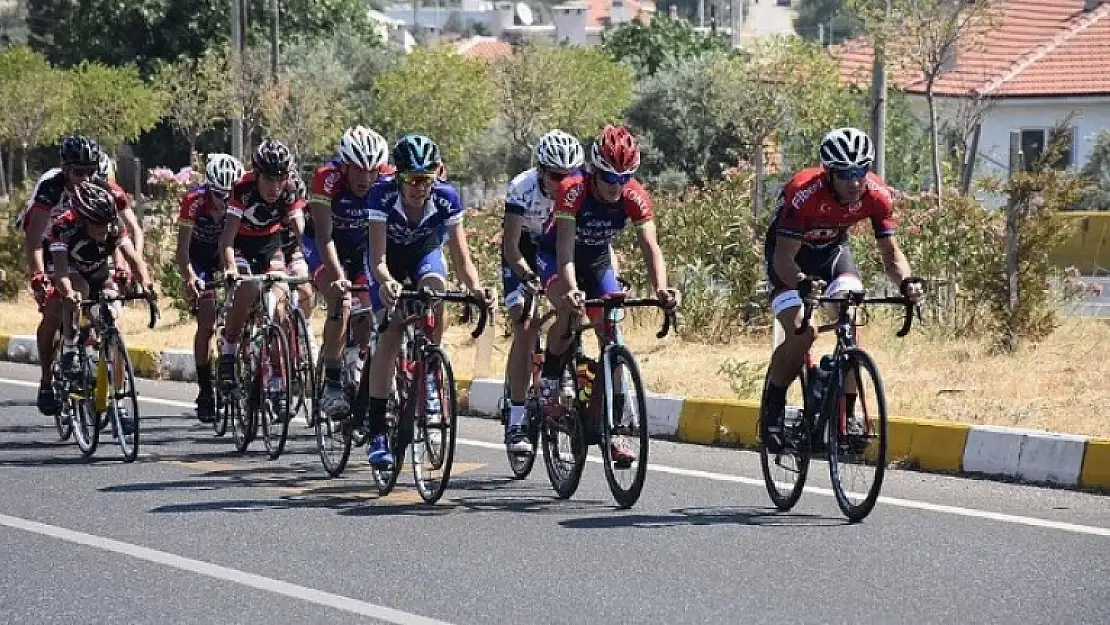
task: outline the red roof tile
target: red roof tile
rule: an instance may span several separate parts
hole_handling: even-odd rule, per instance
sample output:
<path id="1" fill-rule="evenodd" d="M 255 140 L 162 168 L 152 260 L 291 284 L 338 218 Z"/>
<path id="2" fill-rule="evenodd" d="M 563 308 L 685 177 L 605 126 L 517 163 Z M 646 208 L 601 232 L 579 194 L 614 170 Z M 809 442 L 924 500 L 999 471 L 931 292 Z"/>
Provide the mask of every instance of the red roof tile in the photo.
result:
<path id="1" fill-rule="evenodd" d="M 587 27 L 603 27 L 606 19 L 610 17 L 612 6 L 612 0 L 586 0 L 587 6 Z M 637 16 L 640 22 L 646 24 L 650 23 L 651 16 L 656 10 L 654 0 L 622 0 L 631 15 Z"/>
<path id="2" fill-rule="evenodd" d="M 458 44 L 456 48 L 457 53 L 463 56 L 471 58 L 489 59 L 512 54 L 513 50 L 511 44 L 493 37 L 489 37 L 475 36 Z"/>
<path id="3" fill-rule="evenodd" d="M 935 87 L 936 94 L 956 96 L 976 94 L 999 97 L 1065 95 L 1110 95 L 1110 4 L 1106 1 L 1091 11 L 1084 11 L 1085 0 L 994 0 L 996 16 L 989 29 L 982 28 L 978 35 L 968 36 L 957 53 L 954 67 L 938 77 Z M 841 76 L 846 82 L 859 83 L 870 81 L 873 50 L 862 40 L 853 40 L 833 51 L 841 58 Z M 926 87 L 919 72 L 905 67 L 893 72 L 892 81 L 911 92 L 923 93 Z"/>

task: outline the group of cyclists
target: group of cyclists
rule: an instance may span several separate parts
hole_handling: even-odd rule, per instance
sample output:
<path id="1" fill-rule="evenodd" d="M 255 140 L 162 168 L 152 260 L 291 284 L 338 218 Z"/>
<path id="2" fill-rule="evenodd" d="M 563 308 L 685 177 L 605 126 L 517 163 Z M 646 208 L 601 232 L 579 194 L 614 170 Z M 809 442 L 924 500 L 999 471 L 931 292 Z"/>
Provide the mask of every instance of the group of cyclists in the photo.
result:
<path id="1" fill-rule="evenodd" d="M 232 155 L 211 153 L 205 162 L 204 183 L 181 199 L 176 259 L 197 320 L 194 348 L 198 386 L 197 417 L 204 423 L 216 418 L 215 384 L 235 384 L 237 346 L 261 287 L 238 276 L 274 273 L 307 278 L 298 301 L 310 317 L 317 292 L 328 305 L 319 352 L 325 377 L 318 407 L 331 418 L 369 425 L 368 462 L 375 467 L 393 464 L 384 418 L 403 326 L 394 323 L 378 337 L 364 314 L 353 331 L 364 343 L 376 339 L 377 349 L 365 368 L 367 399 L 353 407 L 341 384 L 342 356 L 352 309 L 370 307 L 379 318 L 395 308 L 404 286 L 444 291 L 448 278 L 447 255 L 465 289 L 493 307 L 495 292 L 482 283 L 470 255 L 459 192 L 447 179 L 439 146 L 423 134 L 405 134 L 391 146 L 383 136 L 363 126 L 352 126 L 339 137 L 335 158 L 316 169 L 310 186 L 303 183 L 289 147 L 274 139 L 263 140 L 251 154 L 249 171 Z M 505 441 L 508 452 L 533 453 L 524 421 L 539 328 L 524 306 L 545 296 L 557 314 L 545 339 L 538 396 L 544 417 L 560 416 L 559 381 L 570 346 L 568 328 L 584 314 L 583 301 L 614 296 L 622 291 L 611 243 L 627 227 L 634 226 L 653 293 L 665 311 L 679 306 L 679 293 L 669 285 L 648 191 L 634 178 L 640 164 L 639 143 L 627 127 L 608 124 L 587 147 L 565 131 L 553 130 L 538 138 L 532 167 L 513 178 L 506 189 L 502 259 L 503 299 L 515 329 L 506 367 L 509 399 Z M 911 301 L 923 295 L 896 241 L 891 189 L 872 169 L 875 151 L 869 136 L 855 128 L 829 131 L 819 145 L 820 165 L 794 174 L 780 193 L 764 246 L 772 313 L 788 332 L 771 359 L 761 418 L 761 438 L 769 450 L 782 450 L 786 393 L 817 333 L 800 333 L 803 300 L 826 282 L 826 295 L 863 288 L 847 242 L 849 228 L 859 220 L 870 219 L 887 274 Z M 42 315 L 37 335 L 43 373 L 36 403 L 43 414 L 57 414 L 61 407 L 51 382 L 53 346 L 62 335 L 62 371 L 70 370 L 74 348 L 69 320 L 79 300 L 126 283 L 153 295 L 155 289 L 142 256 L 142 233 L 128 197 L 113 181 L 110 159 L 92 139 L 73 135 L 62 141 L 60 166 L 43 174 L 18 222 L 25 232 L 32 287 Z M 217 280 L 230 287 L 217 363 L 210 359 L 217 315 L 214 293 L 204 286 Z M 630 461 L 632 452 L 615 438 L 609 451 L 614 461 Z M 425 413 L 432 420 L 439 410 L 431 391 Z M 437 320 L 431 340 L 441 341 L 444 324 Z"/>

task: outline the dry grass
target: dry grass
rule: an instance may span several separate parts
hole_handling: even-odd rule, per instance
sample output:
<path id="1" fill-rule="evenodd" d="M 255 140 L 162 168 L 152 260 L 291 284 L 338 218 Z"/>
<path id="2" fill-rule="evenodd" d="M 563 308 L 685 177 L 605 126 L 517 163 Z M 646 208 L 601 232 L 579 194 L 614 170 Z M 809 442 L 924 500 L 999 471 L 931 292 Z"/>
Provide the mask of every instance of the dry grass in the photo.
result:
<path id="1" fill-rule="evenodd" d="M 864 330 L 864 345 L 872 352 L 882 371 L 892 413 L 972 423 L 1043 429 L 1110 437 L 1110 359 L 1102 354 L 1110 344 L 1110 324 L 1097 320 L 1069 319 L 1045 342 L 1012 356 L 991 355 L 985 341 L 943 340 L 915 332 L 905 339 L 896 339 L 890 326 L 879 321 Z M 661 341 L 654 337 L 655 328 L 641 327 L 627 330 L 628 342 L 639 359 L 647 387 L 653 391 L 687 396 L 718 397 L 734 396 L 728 377 L 721 373 L 721 365 L 730 360 L 749 363 L 757 389 L 770 351 L 770 339 L 764 335 L 744 338 L 726 346 L 689 343 L 673 336 Z M 145 329 L 145 306 L 136 305 L 125 310 L 123 325 L 131 346 L 188 349 L 192 340 L 192 324 L 175 323 L 175 312 L 167 313 L 168 320 L 155 330 Z M 38 318 L 29 302 L 0 303 L 0 333 L 32 335 Z M 453 354 L 458 375 L 470 375 L 475 369 L 475 347 L 463 327 L 450 328 L 445 341 Z M 501 377 L 509 344 L 498 331 L 488 375 Z M 312 323 L 319 330 L 324 314 L 316 314 Z M 817 347 L 824 349 L 832 343 L 824 336 Z"/>

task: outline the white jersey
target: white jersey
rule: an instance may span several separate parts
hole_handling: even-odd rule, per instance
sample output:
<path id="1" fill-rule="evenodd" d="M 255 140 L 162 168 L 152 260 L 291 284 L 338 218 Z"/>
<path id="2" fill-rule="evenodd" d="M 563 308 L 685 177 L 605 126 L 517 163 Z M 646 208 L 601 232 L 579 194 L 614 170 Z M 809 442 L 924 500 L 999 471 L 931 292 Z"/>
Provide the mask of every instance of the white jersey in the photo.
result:
<path id="1" fill-rule="evenodd" d="M 550 198 L 544 195 L 540 176 L 536 168 L 532 168 L 521 173 L 512 180 L 507 187 L 505 202 L 507 214 L 517 214 L 523 217 L 523 233 L 533 240 L 538 239 L 541 235 L 552 213 L 554 206 L 554 198 Z"/>

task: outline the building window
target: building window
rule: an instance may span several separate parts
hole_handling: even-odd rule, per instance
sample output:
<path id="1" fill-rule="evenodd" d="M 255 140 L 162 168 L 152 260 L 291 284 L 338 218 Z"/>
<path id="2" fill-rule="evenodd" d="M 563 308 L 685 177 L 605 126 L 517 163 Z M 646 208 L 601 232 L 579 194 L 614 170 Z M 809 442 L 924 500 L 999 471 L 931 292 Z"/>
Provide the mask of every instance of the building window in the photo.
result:
<path id="1" fill-rule="evenodd" d="M 1021 134 L 1021 147 L 1023 159 L 1024 170 L 1031 170 L 1033 166 L 1042 156 L 1053 138 L 1053 128 L 1037 128 L 1035 129 L 1022 129 Z M 1076 132 L 1074 126 L 1064 130 L 1065 136 L 1065 146 L 1058 159 L 1052 166 L 1056 169 L 1065 169 L 1074 165 L 1074 153 Z"/>

